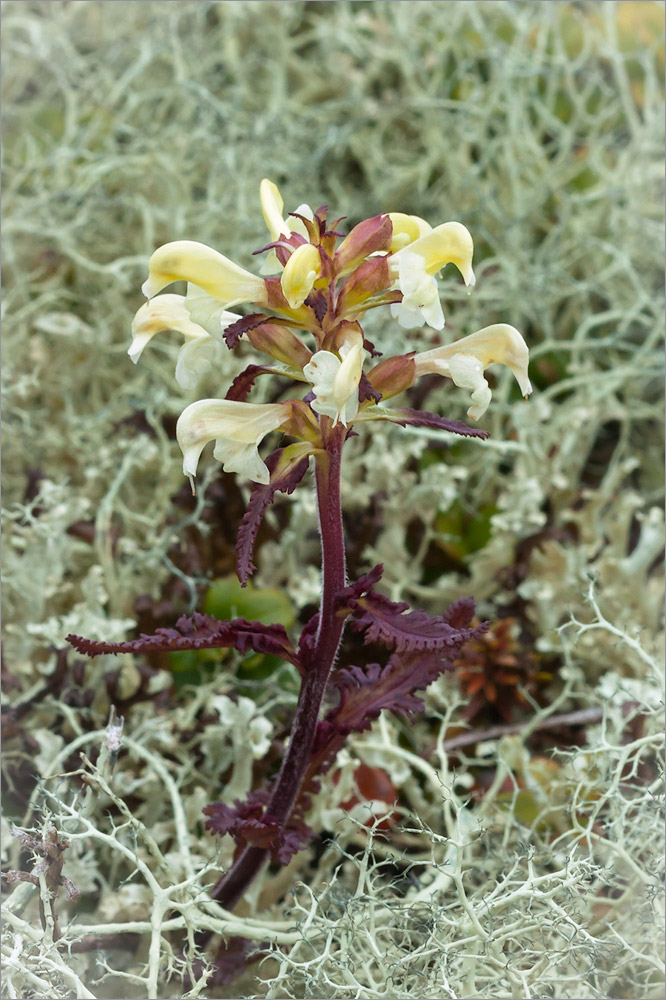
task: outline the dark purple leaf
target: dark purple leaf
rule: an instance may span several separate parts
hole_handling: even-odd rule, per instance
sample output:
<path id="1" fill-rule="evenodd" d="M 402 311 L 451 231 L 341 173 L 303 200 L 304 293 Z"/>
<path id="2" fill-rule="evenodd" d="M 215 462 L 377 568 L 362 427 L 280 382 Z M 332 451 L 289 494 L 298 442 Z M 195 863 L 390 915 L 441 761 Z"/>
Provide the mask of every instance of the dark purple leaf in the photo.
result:
<path id="1" fill-rule="evenodd" d="M 406 715 L 423 709 L 422 700 L 414 693 L 425 689 L 445 671 L 453 669 L 453 662 L 467 638 L 466 634 L 460 636 L 456 646 L 447 651 L 446 655 L 439 651 L 418 652 L 414 651 L 393 653 L 384 668 L 375 662 L 364 668 L 354 666 L 337 671 L 332 678 L 340 694 L 340 703 L 322 720 L 328 723 L 329 737 L 337 729 L 345 734 L 366 730 L 383 709 Z M 476 636 L 483 630 L 483 626 L 473 631 Z"/>
<path id="2" fill-rule="evenodd" d="M 373 358 L 382 356 L 382 352 L 376 349 L 375 345 L 368 339 L 364 337 L 363 347 Z"/>
<path id="3" fill-rule="evenodd" d="M 477 634 L 477 630 L 454 627 L 443 617 L 432 617 L 422 610 L 410 610 L 406 602 L 393 602 L 381 594 L 371 591 L 358 599 L 350 598 L 346 604 L 352 610 L 351 627 L 356 630 L 365 632 L 365 644 L 379 642 L 399 651 L 432 651 L 459 648 L 463 642 Z"/>
<path id="4" fill-rule="evenodd" d="M 327 299 L 323 291 L 319 290 L 316 290 L 311 292 L 305 300 L 304 304 L 312 308 L 319 323 L 322 322 L 326 314 L 328 307 Z"/>
<path id="5" fill-rule="evenodd" d="M 259 622 L 249 622 L 243 619 L 219 621 L 210 616 L 196 613 L 191 617 L 182 616 L 177 622 L 175 628 L 161 628 L 151 635 L 142 634 L 139 638 L 123 642 L 104 642 L 73 635 L 67 635 L 67 641 L 80 652 L 89 656 L 117 653 L 132 653 L 136 654 L 217 648 L 234 648 L 243 653 L 251 651 L 278 656 L 298 666 L 298 658 L 282 624 L 265 625 Z"/>
<path id="6" fill-rule="evenodd" d="M 383 709 L 406 715 L 422 710 L 423 702 L 413 692 L 423 689 L 445 670 L 453 666 L 440 652 L 393 654 L 385 666 L 373 663 L 364 668 L 353 666 L 337 671 L 333 679 L 340 694 L 340 703 L 326 718 L 346 733 L 365 730 Z"/>
<path id="7" fill-rule="evenodd" d="M 438 414 L 414 409 L 405 408 L 386 411 L 388 419 L 403 426 L 410 425 L 444 430 L 464 436 L 474 437 L 484 439 L 490 436 L 488 431 L 482 429 L 471 427 L 459 420 L 450 420 Z"/>
<path id="8" fill-rule="evenodd" d="M 292 817 L 285 828 L 281 827 L 277 819 L 268 814 L 264 814 L 264 801 L 267 796 L 267 792 L 252 792 L 246 801 L 236 800 L 232 807 L 218 802 L 205 807 L 203 811 L 208 818 L 205 825 L 210 832 L 218 835 L 231 834 L 240 847 L 251 846 L 269 850 L 274 861 L 285 864 L 293 854 L 297 853 L 314 834 L 311 828 L 307 826 L 299 816 Z"/>
<path id="9" fill-rule="evenodd" d="M 455 601 L 442 616 L 444 621 L 455 628 L 462 628 L 470 624 L 475 612 L 475 603 L 472 597 L 462 597 Z"/>
<path id="10" fill-rule="evenodd" d="M 309 765 L 302 788 L 301 796 L 312 795 L 318 788 L 318 777 L 329 769 L 350 732 L 361 732 L 367 729 L 383 709 L 406 715 L 423 710 L 422 700 L 414 693 L 424 689 L 442 673 L 453 668 L 453 664 L 466 640 L 485 631 L 487 622 L 474 629 L 458 630 L 456 643 L 445 651 L 413 651 L 393 653 L 385 667 L 373 662 L 364 668 L 353 666 L 339 670 L 333 676 L 333 681 L 339 692 L 340 701 L 318 724 Z M 468 599 L 464 599 L 469 612 Z"/>
<path id="11" fill-rule="evenodd" d="M 247 508 L 238 531 L 236 546 L 237 562 L 237 574 L 242 586 L 245 586 L 256 568 L 253 559 L 253 549 L 258 530 L 265 511 L 273 500 L 277 492 L 291 494 L 304 476 L 309 464 L 309 453 L 304 454 L 303 443 L 278 449 L 266 458 L 266 464 L 271 474 L 269 484 L 255 484 L 250 496 Z"/>
<path id="12" fill-rule="evenodd" d="M 276 318 L 260 313 L 253 313 L 245 316 L 226 327 L 223 331 L 223 336 L 228 347 L 232 349 L 237 346 L 242 335 L 248 331 L 266 322 L 279 322 Z"/>
<path id="13" fill-rule="evenodd" d="M 307 672 L 311 657 L 314 651 L 315 640 L 319 625 L 320 615 L 317 611 L 307 622 L 303 628 L 299 638 L 298 651 L 299 659 L 302 665 L 304 672 Z"/>
<path id="14" fill-rule="evenodd" d="M 254 385 L 255 380 L 261 374 L 266 373 L 270 373 L 274 370 L 267 366 L 251 364 L 238 375 L 234 378 L 225 396 L 226 399 L 244 402 L 247 398 Z"/>
<path id="15" fill-rule="evenodd" d="M 376 404 L 382 399 L 382 393 L 377 390 L 373 387 L 364 373 L 362 373 L 359 384 L 359 402 L 362 402 L 368 399 L 372 399 Z"/>
<path id="16" fill-rule="evenodd" d="M 367 573 L 363 575 L 353 583 L 346 587 L 336 595 L 336 605 L 340 610 L 345 609 L 351 609 L 350 601 L 356 601 L 364 595 L 368 593 L 381 578 L 383 573 L 383 564 L 377 564 Z"/>

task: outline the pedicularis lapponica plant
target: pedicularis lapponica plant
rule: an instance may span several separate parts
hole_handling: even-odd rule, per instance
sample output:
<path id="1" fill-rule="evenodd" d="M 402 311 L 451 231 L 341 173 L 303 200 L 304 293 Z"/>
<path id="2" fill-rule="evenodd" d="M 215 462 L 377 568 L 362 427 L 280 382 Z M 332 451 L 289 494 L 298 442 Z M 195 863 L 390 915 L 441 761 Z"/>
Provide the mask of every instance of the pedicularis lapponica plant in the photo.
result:
<path id="1" fill-rule="evenodd" d="M 483 371 L 495 361 L 509 366 L 525 396 L 530 393 L 527 346 L 517 329 L 503 324 L 489 326 L 450 345 L 373 361 L 381 354 L 364 336 L 362 321 L 368 310 L 386 306 L 405 330 L 425 324 L 437 330 L 445 326 L 435 276 L 448 262 L 456 265 L 468 287 L 474 285 L 472 237 L 463 225 L 451 221 L 433 228 L 420 218 L 395 212 L 363 220 L 346 235 L 337 229 L 341 219 L 329 224 L 325 205 L 314 212 L 303 204 L 285 220 L 277 186 L 265 179 L 260 188 L 261 206 L 272 241 L 256 253 L 266 253 L 261 277 L 246 271 L 210 247 L 189 240 L 166 244 L 153 253 L 143 290 L 148 299 L 134 318 L 129 356 L 136 363 L 153 335 L 172 329 L 185 337 L 176 366 L 177 383 L 190 389 L 213 362 L 220 342 L 233 350 L 244 337 L 268 360 L 249 366 L 234 379 L 224 399 L 202 399 L 184 408 L 175 432 L 184 457 L 183 468 L 193 485 L 201 452 L 208 442 L 215 441 L 214 456 L 226 469 L 255 483 L 237 537 L 237 573 L 244 586 L 253 572 L 253 546 L 263 514 L 277 492 L 293 493 L 313 459 L 321 537 L 322 590 L 319 611 L 308 621 L 295 644 L 282 626 L 237 619 L 222 622 L 201 614 L 180 618 L 174 627 L 127 642 L 110 644 L 70 635 L 69 642 L 87 655 L 229 648 L 277 655 L 296 666 L 302 680 L 289 740 L 279 772 L 270 785 L 233 804 L 213 803 L 204 809 L 211 832 L 232 835 L 238 844 L 234 860 L 211 894 L 226 907 L 233 907 L 268 858 L 283 864 L 314 835 L 306 821 L 310 799 L 349 733 L 365 730 L 384 708 L 408 715 L 424 707 L 415 694 L 452 666 L 464 643 L 484 627 L 470 627 L 475 605 L 468 597 L 457 601 L 438 618 L 391 601 L 374 589 L 383 574 L 380 565 L 352 583 L 347 580 L 340 489 L 342 451 L 356 424 L 387 421 L 485 439 L 487 432 L 436 414 L 388 404 L 424 374 L 441 374 L 472 393 L 468 416 L 477 420 L 487 409 L 492 395 Z M 345 625 L 392 650 L 386 665 L 334 667 Z M 246 402 L 257 377 L 269 373 L 308 388 L 303 397 L 263 404 Z M 293 440 L 262 459 L 257 446 L 274 430 Z M 321 717 L 322 700 L 330 683 L 338 690 L 337 704 Z M 187 295 L 157 294 L 177 279 L 188 281 Z M 241 316 L 226 310 L 243 302 L 257 310 Z"/>

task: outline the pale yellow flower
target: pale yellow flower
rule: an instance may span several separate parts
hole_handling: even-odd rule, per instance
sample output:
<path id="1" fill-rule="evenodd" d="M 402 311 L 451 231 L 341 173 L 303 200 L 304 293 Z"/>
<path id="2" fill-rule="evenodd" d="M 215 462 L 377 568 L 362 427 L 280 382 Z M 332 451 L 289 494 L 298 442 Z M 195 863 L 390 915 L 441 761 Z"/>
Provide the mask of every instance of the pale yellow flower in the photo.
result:
<path id="1" fill-rule="evenodd" d="M 427 221 L 417 216 L 409 215 L 402 213 L 388 213 L 393 227 L 392 240 L 390 249 L 394 253 L 412 243 L 433 230 Z"/>
<path id="2" fill-rule="evenodd" d="M 258 483 L 267 484 L 270 478 L 269 470 L 259 454 L 258 447 L 263 437 L 289 420 L 290 408 L 288 404 L 254 404 L 231 400 L 213 399 L 204 399 L 188 405 L 181 415 L 176 425 L 176 437 L 184 456 L 183 467 L 184 474 L 193 482 L 202 450 L 208 442 L 215 440 L 214 458 L 221 462 L 225 471 L 237 473 Z"/>
<path id="3" fill-rule="evenodd" d="M 391 305 L 391 313 L 405 329 L 409 329 L 424 322 L 436 330 L 444 327 L 444 318 L 441 307 L 435 275 L 446 263 L 453 263 L 460 271 L 466 284 L 471 287 L 476 281 L 472 267 L 473 243 L 471 235 L 464 226 L 456 222 L 446 223 L 428 231 L 424 229 L 428 224 L 416 217 L 398 215 L 393 239 L 404 244 L 389 259 L 389 273 L 404 296 L 401 303 Z M 412 239 L 420 228 L 422 234 Z"/>
<path id="4" fill-rule="evenodd" d="M 137 364 L 145 348 L 156 334 L 167 331 L 180 332 L 185 341 L 178 354 L 175 376 L 179 386 L 188 389 L 193 388 L 201 377 L 210 367 L 216 348 L 216 340 L 200 325 L 193 322 L 184 296 L 173 294 L 164 294 L 147 301 L 137 312 L 132 323 L 132 341 L 127 353 L 133 362 Z M 217 326 L 219 342 L 223 327 L 240 318 L 237 314 L 219 311 Z"/>
<path id="5" fill-rule="evenodd" d="M 318 248 L 307 243 L 299 246 L 291 255 L 284 268 L 281 278 L 282 290 L 291 310 L 300 308 L 312 290 L 317 279 L 321 273 L 321 258 Z"/>
<path id="6" fill-rule="evenodd" d="M 311 404 L 312 409 L 319 414 L 332 418 L 335 426 L 339 421 L 345 426 L 357 416 L 359 405 L 359 386 L 365 354 L 360 341 L 342 343 L 338 355 L 325 350 L 316 352 L 303 370 L 305 377 L 313 386 L 314 399 Z"/>
<path id="7" fill-rule="evenodd" d="M 148 279 L 142 286 L 143 292 L 149 299 L 174 281 L 181 280 L 191 282 L 227 306 L 244 302 L 267 304 L 267 295 L 263 279 L 245 270 L 212 248 L 194 241 L 177 241 L 164 245 L 156 250 L 150 258 Z"/>
<path id="8" fill-rule="evenodd" d="M 494 324 L 451 344 L 414 355 L 415 376 L 433 373 L 448 376 L 460 387 L 472 390 L 473 405 L 466 411 L 472 419 L 479 419 L 486 411 L 493 395 L 484 376 L 485 368 L 494 363 L 504 364 L 512 371 L 525 398 L 533 391 L 528 373 L 529 350 L 521 334 L 512 326 L 505 324 Z"/>

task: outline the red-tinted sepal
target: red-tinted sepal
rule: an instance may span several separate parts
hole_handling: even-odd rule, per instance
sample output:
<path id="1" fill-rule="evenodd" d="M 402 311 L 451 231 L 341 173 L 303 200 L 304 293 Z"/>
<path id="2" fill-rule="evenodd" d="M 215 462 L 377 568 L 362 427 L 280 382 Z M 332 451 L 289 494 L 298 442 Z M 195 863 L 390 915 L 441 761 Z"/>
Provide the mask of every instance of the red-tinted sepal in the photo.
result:
<path id="1" fill-rule="evenodd" d="M 305 400 L 287 400 L 290 407 L 290 415 L 287 422 L 283 422 L 281 426 L 284 433 L 292 437 L 309 442 L 318 448 L 323 446 L 320 426 L 314 413 Z"/>
<path id="2" fill-rule="evenodd" d="M 312 353 L 299 337 L 287 326 L 277 321 L 270 321 L 250 328 L 247 333 L 248 340 L 255 349 L 285 364 L 302 369 L 311 359 Z"/>
<path id="3" fill-rule="evenodd" d="M 348 273 L 374 252 L 388 252 L 391 245 L 393 228 L 389 215 L 379 215 L 363 221 L 353 228 L 338 249 L 335 255 L 335 269 L 338 274 Z"/>
<path id="4" fill-rule="evenodd" d="M 337 303 L 337 311 L 339 315 L 345 315 L 353 311 L 370 298 L 379 295 L 389 288 L 391 281 L 386 257 L 374 257 L 361 262 L 347 279 L 339 295 Z"/>
<path id="5" fill-rule="evenodd" d="M 412 386 L 416 377 L 415 373 L 414 352 L 408 354 L 389 357 L 380 362 L 368 372 L 368 380 L 373 388 L 378 391 L 383 399 L 387 399 L 399 394 Z"/>

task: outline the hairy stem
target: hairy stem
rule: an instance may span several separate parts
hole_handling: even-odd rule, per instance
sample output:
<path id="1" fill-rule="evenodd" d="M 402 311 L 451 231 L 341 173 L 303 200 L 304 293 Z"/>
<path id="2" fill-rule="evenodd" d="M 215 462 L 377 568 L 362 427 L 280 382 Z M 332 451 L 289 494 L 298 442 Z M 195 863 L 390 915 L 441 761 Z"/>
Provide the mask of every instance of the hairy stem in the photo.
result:
<path id="1" fill-rule="evenodd" d="M 335 598 L 346 583 L 345 556 L 340 494 L 341 455 L 346 429 L 339 427 L 329 431 L 326 451 L 317 459 L 316 482 L 322 550 L 322 594 L 319 623 L 313 650 L 305 666 L 307 671 L 300 692 L 289 743 L 281 768 L 264 813 L 282 825 L 286 823 L 297 800 L 308 764 L 322 699 L 341 639 L 345 621 L 335 615 Z M 232 908 L 257 874 L 268 856 L 265 848 L 246 847 L 213 889 L 212 897 L 220 901 L 227 910 Z"/>

